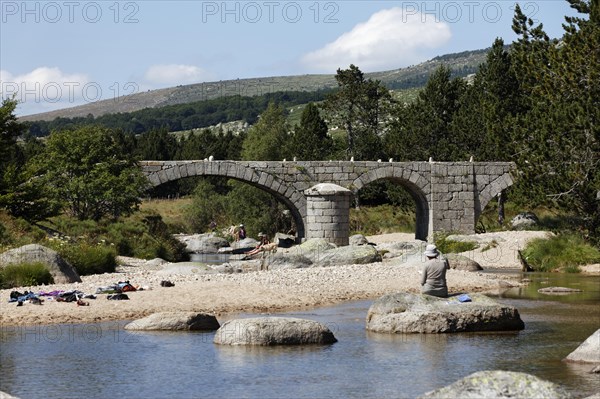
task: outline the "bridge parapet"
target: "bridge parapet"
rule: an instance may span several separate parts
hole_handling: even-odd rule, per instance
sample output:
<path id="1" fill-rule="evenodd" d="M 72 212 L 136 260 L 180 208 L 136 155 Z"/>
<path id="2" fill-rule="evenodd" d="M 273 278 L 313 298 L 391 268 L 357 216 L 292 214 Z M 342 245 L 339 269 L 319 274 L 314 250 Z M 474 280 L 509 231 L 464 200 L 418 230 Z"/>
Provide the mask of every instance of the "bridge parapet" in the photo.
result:
<path id="1" fill-rule="evenodd" d="M 192 176 L 220 176 L 243 181 L 266 190 L 284 202 L 292 212 L 298 227 L 298 237 L 305 237 L 307 218 L 305 190 L 321 183 L 332 183 L 345 188 L 354 193 L 370 183 L 384 179 L 391 180 L 403 186 L 416 202 L 416 238 L 421 239 L 431 238 L 432 233 L 441 231 L 470 233 L 474 232 L 476 222 L 482 211 L 491 199 L 513 183 L 515 164 L 506 162 L 405 162 L 341 161 L 229 161 L 190 160 L 186 161 L 143 161 L 139 164 L 153 186 Z"/>

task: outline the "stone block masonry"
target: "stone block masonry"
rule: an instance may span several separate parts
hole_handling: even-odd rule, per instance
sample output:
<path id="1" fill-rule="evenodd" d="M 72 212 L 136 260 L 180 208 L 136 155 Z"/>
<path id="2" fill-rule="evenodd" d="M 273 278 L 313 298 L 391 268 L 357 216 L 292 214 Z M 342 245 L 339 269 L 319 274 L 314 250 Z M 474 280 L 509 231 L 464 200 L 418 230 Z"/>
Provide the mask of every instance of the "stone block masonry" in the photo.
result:
<path id="1" fill-rule="evenodd" d="M 435 232 L 473 233 L 480 214 L 492 198 L 513 184 L 516 168 L 514 163 L 502 162 L 394 162 L 348 161 L 229 161 L 190 160 L 186 161 L 141 161 L 140 166 L 153 186 L 191 176 L 219 176 L 240 180 L 269 192 L 285 204 L 290 210 L 298 228 L 298 238 L 321 237 L 340 245 L 347 245 L 349 233 L 349 209 L 352 197 L 364 186 L 382 179 L 389 180 L 406 188 L 416 203 L 416 225 L 415 238 L 424 240 L 431 239 Z"/>
<path id="2" fill-rule="evenodd" d="M 341 247 L 349 244 L 349 228 L 350 216 L 349 212 L 352 193 L 349 189 L 333 184 L 327 183 L 321 183 L 310 188 L 304 191 L 306 198 L 306 219 L 307 223 L 306 238 L 322 238 Z"/>

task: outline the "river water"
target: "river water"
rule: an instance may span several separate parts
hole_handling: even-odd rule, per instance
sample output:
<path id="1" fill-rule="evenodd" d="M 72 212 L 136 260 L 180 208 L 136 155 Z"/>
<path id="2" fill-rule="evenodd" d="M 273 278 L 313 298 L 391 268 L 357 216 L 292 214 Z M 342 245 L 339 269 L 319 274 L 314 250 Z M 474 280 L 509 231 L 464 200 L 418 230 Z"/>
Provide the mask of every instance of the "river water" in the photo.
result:
<path id="1" fill-rule="evenodd" d="M 212 344 L 214 333 L 129 332 L 122 329 L 125 322 L 83 325 L 4 327 L 0 330 L 0 390 L 24 398 L 98 398 L 117 397 L 140 398 L 341 398 L 411 398 L 451 383 L 476 371 L 495 369 L 526 372 L 563 385 L 578 398 L 600 391 L 600 376 L 587 373 L 593 367 L 570 364 L 561 361 L 600 326 L 600 278 L 571 275 L 528 274 L 533 281 L 529 287 L 507 291 L 498 300 L 518 307 L 526 326 L 524 331 L 509 333 L 416 335 L 393 335 L 370 333 L 365 330 L 365 317 L 371 301 L 354 302 L 284 315 L 313 319 L 328 325 L 339 341 L 333 345 L 296 347 L 229 347 Z M 563 296 L 542 296 L 536 292 L 539 287 L 557 285 L 579 288 L 584 292 Z"/>

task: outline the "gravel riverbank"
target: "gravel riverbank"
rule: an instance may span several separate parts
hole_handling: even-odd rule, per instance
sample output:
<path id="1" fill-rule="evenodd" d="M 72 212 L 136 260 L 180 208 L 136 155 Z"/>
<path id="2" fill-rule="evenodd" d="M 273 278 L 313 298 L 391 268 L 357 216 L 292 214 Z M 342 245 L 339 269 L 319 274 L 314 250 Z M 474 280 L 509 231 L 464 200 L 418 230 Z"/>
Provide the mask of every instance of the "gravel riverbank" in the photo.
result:
<path id="1" fill-rule="evenodd" d="M 184 311 L 207 312 L 217 315 L 242 312 L 263 313 L 323 306 L 351 300 L 374 299 L 385 294 L 402 291 L 419 292 L 419 271 L 422 260 L 418 253 L 410 257 L 399 257 L 365 265 L 352 265 L 285 270 L 259 271 L 231 274 L 173 274 L 166 276 L 158 273 L 156 265 L 145 267 L 146 262 L 133 262 L 118 273 L 84 276 L 81 283 L 33 287 L 15 288 L 19 291 L 79 290 L 85 293 L 94 294 L 97 288 L 128 280 L 135 286 L 144 287 L 142 291 L 128 292 L 129 300 L 118 301 L 108 300 L 106 294 L 99 294 L 96 299 L 86 299 L 90 306 L 79 306 L 75 303 L 66 303 L 47 300 L 41 305 L 26 303 L 22 306 L 7 302 L 11 290 L 0 290 L 0 326 L 66 323 L 87 323 L 140 318 L 159 311 Z M 505 282 L 515 285 L 521 284 L 515 275 L 449 270 L 447 277 L 450 293 L 497 290 Z M 546 233 L 538 232 L 509 232 L 504 236 L 496 236 L 495 256 L 487 256 L 476 255 L 478 249 L 469 255 L 477 260 L 477 256 L 482 257 L 482 267 L 518 269 L 519 265 L 515 254 L 528 240 Z M 408 234 L 390 234 L 379 236 L 368 237 L 369 241 L 382 246 L 386 243 L 413 241 L 413 236 Z M 163 287 L 159 284 L 164 279 L 174 283 L 175 287 Z"/>

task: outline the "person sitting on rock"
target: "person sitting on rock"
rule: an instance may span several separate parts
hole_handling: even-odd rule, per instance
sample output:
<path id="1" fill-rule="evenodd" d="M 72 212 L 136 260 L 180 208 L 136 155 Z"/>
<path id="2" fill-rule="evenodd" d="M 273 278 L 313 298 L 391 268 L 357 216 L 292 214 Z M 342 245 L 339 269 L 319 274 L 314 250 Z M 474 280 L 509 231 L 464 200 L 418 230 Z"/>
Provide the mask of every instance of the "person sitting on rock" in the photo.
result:
<path id="1" fill-rule="evenodd" d="M 245 228 L 243 224 L 241 224 L 237 227 L 233 225 L 229 228 L 228 233 L 228 234 L 232 236 L 233 241 L 238 241 L 242 239 L 245 239 L 247 235 Z"/>
<path id="2" fill-rule="evenodd" d="M 237 240 L 242 240 L 246 238 L 247 236 L 247 234 L 245 228 L 243 224 L 240 224 L 239 229 L 237 233 Z"/>
<path id="3" fill-rule="evenodd" d="M 439 259 L 439 252 L 436 246 L 432 244 L 426 246 L 424 254 L 428 259 L 421 272 L 421 293 L 444 298 L 448 296 L 448 290 L 446 280 L 446 271 L 450 268 L 447 259 Z"/>
<path id="4" fill-rule="evenodd" d="M 263 234 L 262 232 L 258 234 L 258 236 L 260 241 L 255 248 L 245 254 L 248 256 L 251 256 L 263 251 L 264 251 L 265 244 L 266 245 L 270 243 L 270 242 L 266 234 Z"/>

